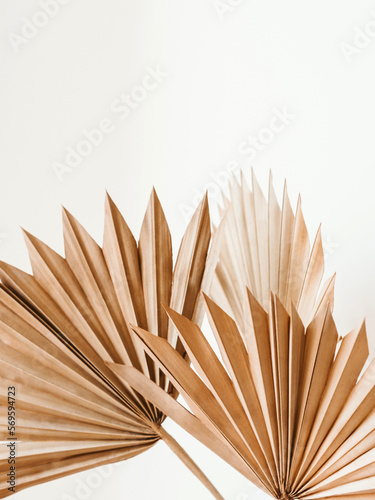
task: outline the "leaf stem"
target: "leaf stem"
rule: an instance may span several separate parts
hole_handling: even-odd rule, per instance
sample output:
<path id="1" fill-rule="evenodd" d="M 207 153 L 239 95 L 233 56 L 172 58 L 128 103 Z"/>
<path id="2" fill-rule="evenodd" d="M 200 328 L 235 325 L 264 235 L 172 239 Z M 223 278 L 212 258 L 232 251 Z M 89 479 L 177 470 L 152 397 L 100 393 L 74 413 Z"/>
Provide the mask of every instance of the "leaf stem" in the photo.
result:
<path id="1" fill-rule="evenodd" d="M 211 493 L 217 500 L 225 500 L 198 466 L 175 439 L 160 425 L 158 432 L 161 438 L 178 457 L 187 467 L 200 481 Z"/>

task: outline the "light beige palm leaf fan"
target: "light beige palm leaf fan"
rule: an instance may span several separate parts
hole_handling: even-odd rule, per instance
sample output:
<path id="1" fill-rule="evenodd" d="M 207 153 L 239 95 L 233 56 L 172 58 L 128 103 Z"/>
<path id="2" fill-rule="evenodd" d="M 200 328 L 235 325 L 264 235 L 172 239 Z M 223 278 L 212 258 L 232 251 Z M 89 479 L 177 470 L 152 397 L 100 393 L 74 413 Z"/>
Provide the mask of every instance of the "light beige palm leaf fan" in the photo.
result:
<path id="1" fill-rule="evenodd" d="M 210 296 L 235 318 L 242 330 L 244 329 L 242 310 L 246 287 L 250 290 L 264 309 L 268 311 L 270 291 L 275 293 L 290 313 L 293 302 L 304 324 L 309 323 L 317 311 L 329 301 L 333 309 L 334 276 L 328 279 L 320 289 L 324 268 L 324 260 L 321 231 L 320 227 L 311 246 L 301 207 L 301 200 L 299 196 L 295 213 L 292 209 L 285 184 L 281 208 L 277 200 L 270 173 L 268 200 L 264 196 L 253 173 L 252 177 L 253 191 L 249 189 L 245 179 L 239 184 L 234 176 L 230 188 L 230 201 L 224 196 L 225 214 L 225 222 L 223 243 L 220 248 L 220 258 L 211 287 Z"/>
<path id="2" fill-rule="evenodd" d="M 216 354 L 198 326 L 172 309 L 166 308 L 192 363 L 192 367 L 165 339 L 158 338 L 141 328 L 133 327 L 150 355 L 179 391 L 190 409 L 186 409 L 134 368 L 113 364 L 111 369 L 199 440 L 206 430 L 216 436 L 215 443 L 206 443 L 212 450 L 219 443 L 230 450 L 220 456 L 271 497 L 282 499 L 373 500 L 375 492 L 375 360 L 363 370 L 369 353 L 364 325 L 341 338 L 338 334 L 332 317 L 330 301 L 331 284 L 324 288 L 320 299 L 316 299 L 322 272 L 322 258 L 310 257 L 321 254 L 321 243 L 319 234 L 309 257 L 299 204 L 296 216 L 290 213 L 285 196 L 283 212 L 270 209 L 275 206 L 272 194 L 268 204 L 271 213 L 280 214 L 280 238 L 271 245 L 273 226 L 265 222 L 266 206 L 256 184 L 251 199 L 254 205 L 243 212 L 241 216 L 262 217 L 264 231 L 262 249 L 272 249 L 265 262 L 280 262 L 267 277 L 279 276 L 275 290 L 267 279 L 260 288 L 268 293 L 267 304 L 263 293 L 245 290 L 241 307 L 235 314 L 235 321 L 211 299 L 205 296 L 205 307 L 220 356 Z M 243 253 L 243 262 L 250 262 L 248 252 L 259 252 L 254 260 L 258 264 L 264 264 L 259 239 L 249 240 L 249 247 L 232 249 L 235 254 Z M 223 250 L 221 264 L 235 280 L 234 258 Z M 237 303 L 234 297 L 223 287 L 210 293 L 228 297 L 225 306 Z M 243 226 L 226 246 L 235 246 L 247 232 Z M 238 198 L 231 203 L 245 204 L 249 193 L 241 194 L 237 184 Z M 227 222 L 227 230 L 233 230 L 234 219 Z M 284 259 L 286 240 L 289 257 Z M 249 276 L 263 278 L 262 272 Z M 263 227 L 259 221 L 257 236 Z M 298 277 L 293 282 L 288 279 L 292 276 Z M 298 273 L 292 267 L 298 264 Z M 310 315 L 311 321 L 304 323 Z"/>
<path id="3" fill-rule="evenodd" d="M 31 235 L 25 232 L 33 276 L 1 262 L 0 315 L 0 374 L 2 415 L 0 424 L 1 440 L 16 440 L 16 464 L 15 491 L 86 469 L 127 459 L 147 450 L 162 438 L 208 488 L 216 498 L 222 498 L 202 472 L 161 425 L 167 416 L 109 369 L 107 363 L 119 363 L 134 367 L 174 398 L 179 395 L 155 363 L 145 352 L 141 343 L 128 326 L 129 321 L 169 341 L 184 358 L 186 352 L 160 303 L 167 304 L 200 324 L 203 314 L 203 304 L 199 297 L 200 289 L 207 289 L 213 273 L 218 251 L 218 237 L 211 243 L 210 217 L 206 198 L 198 207 L 183 237 L 176 262 L 173 267 L 171 238 L 162 208 L 155 192 L 153 192 L 143 221 L 138 244 L 113 201 L 106 196 L 104 243 L 102 249 L 67 211 L 63 211 L 65 258 Z M 8 450 L 4 446 L 0 460 L 0 499 L 13 493 L 7 475 L 10 471 Z M 7 426 L 8 410 L 7 387 L 15 387 L 15 407 L 12 402 L 13 390 L 11 388 L 10 425 L 14 407 L 16 414 L 16 429 Z"/>

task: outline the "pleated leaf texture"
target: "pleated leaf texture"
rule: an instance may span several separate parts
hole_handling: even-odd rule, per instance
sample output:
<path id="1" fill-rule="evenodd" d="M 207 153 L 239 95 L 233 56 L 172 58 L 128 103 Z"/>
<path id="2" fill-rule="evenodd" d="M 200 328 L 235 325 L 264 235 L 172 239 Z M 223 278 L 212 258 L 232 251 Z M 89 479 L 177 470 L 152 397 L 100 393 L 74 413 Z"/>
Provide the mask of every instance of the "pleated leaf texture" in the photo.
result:
<path id="1" fill-rule="evenodd" d="M 223 240 L 220 250 L 220 258 L 211 287 L 210 296 L 236 320 L 243 332 L 244 328 L 242 309 L 246 286 L 266 311 L 269 306 L 269 296 L 271 291 L 277 295 L 290 314 L 292 304 L 294 304 L 304 324 L 308 324 L 327 300 L 333 305 L 335 276 L 331 277 L 321 286 L 324 270 L 324 258 L 321 231 L 320 226 L 311 247 L 301 207 L 301 200 L 299 196 L 295 213 L 293 212 L 285 184 L 281 208 L 277 200 L 273 186 L 271 173 L 267 201 L 253 173 L 251 191 L 244 177 L 239 184 L 234 176 L 230 188 L 230 198 L 224 197 L 225 221 Z"/>
<path id="2" fill-rule="evenodd" d="M 306 329 L 294 305 L 289 315 L 277 295 L 271 294 L 268 312 L 264 310 L 249 290 L 243 309 L 245 332 L 244 337 L 233 319 L 205 295 L 205 304 L 209 321 L 220 355 L 216 353 L 196 324 L 168 307 L 168 313 L 192 362 L 192 366 L 164 339 L 156 337 L 138 327 L 133 327 L 151 356 L 179 391 L 190 409 L 185 408 L 134 368 L 116 364 L 114 368 L 121 377 L 185 429 L 217 453 L 218 443 L 222 445 L 219 455 L 263 491 L 278 499 L 302 499 L 371 500 L 375 494 L 375 360 L 361 374 L 368 357 L 368 343 L 364 324 L 341 339 L 338 335 L 329 305 L 319 311 Z M 215 442 L 209 442 L 204 431 L 215 435 Z"/>
<path id="3" fill-rule="evenodd" d="M 270 177 L 268 202 L 254 177 L 251 192 L 243 178 L 241 184 L 234 180 L 231 186 L 231 198 L 225 202 L 219 263 L 210 290 L 211 298 L 205 297 L 206 312 L 217 344 L 215 352 L 196 324 L 168 307 L 168 313 L 192 362 L 192 368 L 166 340 L 156 338 L 143 329 L 133 327 L 150 355 L 182 395 L 190 410 L 184 407 L 134 369 L 117 364 L 114 368 L 121 377 L 194 436 L 205 444 L 261 489 L 275 498 L 286 499 L 374 499 L 375 488 L 375 362 L 364 368 L 369 353 L 365 325 L 343 337 L 339 337 L 332 317 L 334 276 L 321 285 L 324 269 L 324 261 L 320 228 L 311 248 L 299 198 L 295 214 L 292 210 L 285 187 L 281 209 L 277 201 Z M 217 437 L 213 442 L 206 435 L 209 430 Z"/>
<path id="4" fill-rule="evenodd" d="M 0 316 L 0 398 L 3 409 L 8 407 L 6 395 L 9 386 L 16 386 L 17 490 L 90 468 L 127 459 L 147 450 L 162 437 L 184 460 L 184 453 L 161 426 L 167 416 L 115 374 L 107 364 L 114 363 L 132 366 L 174 399 L 179 395 L 154 361 L 145 352 L 142 344 L 128 326 L 130 322 L 169 342 L 183 358 L 186 352 L 161 304 L 168 305 L 200 324 L 204 311 L 199 291 L 207 288 L 213 273 L 218 251 L 213 242 L 210 248 L 211 232 L 207 198 L 198 207 L 183 237 L 174 268 L 170 232 L 159 200 L 153 190 L 142 226 L 138 245 L 122 216 L 110 197 L 106 197 L 104 240 L 102 249 L 78 222 L 64 209 L 63 214 L 65 257 L 61 256 L 32 235 L 24 233 L 34 274 L 28 274 L 6 263 L 1 263 Z M 7 475 L 9 468 L 7 450 L 0 458 L 0 498 L 10 494 Z M 2 441 L 10 438 L 4 415 L 0 425 Z M 184 462 L 199 476 L 194 464 L 186 456 Z"/>

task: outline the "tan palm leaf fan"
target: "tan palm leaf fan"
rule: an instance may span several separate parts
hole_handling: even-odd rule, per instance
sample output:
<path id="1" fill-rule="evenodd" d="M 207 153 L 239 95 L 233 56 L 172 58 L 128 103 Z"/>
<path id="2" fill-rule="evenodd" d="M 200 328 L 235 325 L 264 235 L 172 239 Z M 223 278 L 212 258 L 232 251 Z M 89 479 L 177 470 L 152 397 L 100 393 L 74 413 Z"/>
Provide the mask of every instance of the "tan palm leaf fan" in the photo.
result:
<path id="1" fill-rule="evenodd" d="M 207 487 L 216 498 L 222 498 L 201 471 L 161 425 L 167 416 L 115 374 L 106 366 L 109 362 L 131 365 L 175 398 L 179 395 L 154 362 L 145 352 L 141 343 L 128 326 L 129 321 L 169 341 L 184 358 L 186 352 L 160 302 L 165 303 L 197 322 L 201 322 L 205 309 L 198 293 L 209 285 L 217 258 L 219 237 L 215 237 L 210 249 L 211 231 L 207 199 L 202 200 L 185 233 L 173 268 L 171 238 L 160 202 L 153 190 L 142 226 L 138 245 L 118 209 L 108 196 L 106 200 L 104 242 L 102 249 L 67 211 L 63 211 L 65 258 L 31 235 L 25 232 L 33 276 L 1 262 L 0 317 L 0 354 L 1 404 L 3 409 L 8 406 L 7 387 L 15 387 L 16 432 L 12 435 L 6 424 L 7 415 L 3 415 L 0 428 L 2 440 L 16 439 L 16 491 L 82 470 L 130 458 L 150 448 L 160 439 L 164 440 Z M 0 456 L 0 498 L 10 495 L 8 452 Z"/>
<path id="2" fill-rule="evenodd" d="M 133 328 L 154 360 L 182 395 L 191 411 L 182 406 L 135 368 L 112 364 L 112 369 L 156 406 L 215 452 L 219 442 L 223 447 L 219 455 L 265 492 L 278 499 L 374 499 L 375 489 L 375 360 L 361 374 L 368 356 L 368 344 L 364 325 L 342 338 L 338 336 L 331 312 L 332 280 L 323 289 L 320 298 L 316 299 L 322 272 L 323 261 L 320 234 L 316 238 L 310 257 L 306 242 L 306 234 L 299 205 L 295 217 L 289 210 L 285 195 L 282 213 L 271 209 L 274 203 L 272 194 L 266 212 L 264 199 L 260 203 L 258 187 L 255 183 L 251 213 L 257 218 L 263 212 L 263 228 L 267 228 L 262 249 L 273 248 L 266 261 L 280 263 L 269 276 L 280 276 L 274 293 L 269 291 L 273 286 L 266 280 L 262 286 L 268 293 L 267 307 L 263 307 L 252 292 L 247 290 L 234 320 L 211 299 L 205 296 L 206 312 L 221 356 L 217 356 L 198 326 L 172 309 L 166 308 L 192 363 L 193 369 L 165 339 L 157 338 L 138 326 Z M 264 222 L 265 213 L 280 213 L 280 243 L 268 247 L 267 239 L 273 240 L 273 226 Z M 227 215 L 226 246 L 239 244 L 238 234 L 246 234 L 244 228 L 229 242 L 228 231 L 234 230 L 234 219 L 228 221 L 229 207 Z M 259 252 L 255 262 L 262 263 L 260 238 L 249 239 L 248 251 Z M 228 297 L 226 305 L 237 302 L 223 286 L 216 294 Z M 232 191 L 232 204 L 245 202 L 249 194 L 238 194 L 239 200 Z M 205 430 L 216 435 L 216 441 L 205 439 Z M 234 262 L 230 255 L 222 251 L 221 258 Z M 235 270 L 228 263 L 229 275 L 235 279 Z M 305 326 L 300 310 L 305 319 L 312 315 L 312 320 Z M 289 257 L 284 259 L 285 246 L 289 249 Z M 293 291 L 292 283 L 298 286 L 298 293 Z M 231 252 L 240 253 L 238 246 Z M 287 288 L 283 279 L 289 280 Z"/>
<path id="3" fill-rule="evenodd" d="M 205 298 L 208 317 L 220 351 L 222 362 L 218 357 L 197 325 L 169 308 L 168 312 L 192 361 L 194 370 L 166 340 L 154 336 L 142 329 L 133 327 L 150 354 L 178 389 L 191 410 L 187 410 L 136 369 L 117 364 L 111 365 L 114 371 L 195 437 L 203 442 L 204 429 L 216 435 L 216 443 L 232 447 L 232 451 L 219 455 L 265 492 L 278 499 L 347 499 L 370 500 L 375 496 L 375 360 L 370 364 L 358 380 L 368 356 L 367 338 L 364 325 L 348 334 L 340 341 L 329 307 L 319 312 L 306 329 L 294 307 L 290 316 L 276 296 L 271 294 L 269 313 L 264 310 L 249 291 L 244 309 L 245 340 L 232 319 L 209 298 Z M 199 420 L 195 425 L 191 420 L 194 416 Z M 205 443 L 215 451 L 211 442 Z"/>

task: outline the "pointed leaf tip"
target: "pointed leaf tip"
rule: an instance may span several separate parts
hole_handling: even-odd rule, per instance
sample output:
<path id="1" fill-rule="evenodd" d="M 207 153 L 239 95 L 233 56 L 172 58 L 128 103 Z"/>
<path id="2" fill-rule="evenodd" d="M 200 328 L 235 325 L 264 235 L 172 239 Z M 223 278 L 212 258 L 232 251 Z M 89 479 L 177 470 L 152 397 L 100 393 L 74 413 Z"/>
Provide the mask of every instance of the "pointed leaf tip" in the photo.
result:
<path id="1" fill-rule="evenodd" d="M 110 206 L 114 205 L 113 199 L 112 198 L 107 190 L 105 190 L 105 202 L 109 204 Z"/>
<path id="2" fill-rule="evenodd" d="M 62 205 L 61 208 L 63 218 L 65 218 L 69 220 L 74 219 L 73 215 L 69 212 L 67 208 Z"/>
<path id="3" fill-rule="evenodd" d="M 165 311 L 171 320 L 172 322 L 176 324 L 176 322 L 183 321 L 191 323 L 192 321 L 186 317 L 182 314 L 178 312 L 170 307 L 164 304 L 162 304 L 163 307 Z"/>
<path id="4" fill-rule="evenodd" d="M 153 187 L 150 195 L 147 208 L 146 213 L 151 209 L 151 210 L 156 208 L 162 212 L 164 214 L 162 206 L 159 198 L 156 191 L 155 187 Z"/>
<path id="5" fill-rule="evenodd" d="M 204 300 L 206 308 L 207 309 L 211 311 L 217 311 L 226 315 L 224 316 L 229 316 L 217 303 L 202 291 L 202 293 Z"/>
<path id="6" fill-rule="evenodd" d="M 20 228 L 23 234 L 23 236 L 26 242 L 28 241 L 31 243 L 35 243 L 33 242 L 39 241 L 38 238 L 22 227 Z"/>
<path id="7" fill-rule="evenodd" d="M 154 186 L 153 186 L 151 191 L 150 198 L 150 199 L 154 199 L 158 201 L 160 201 L 156 190 Z"/>

